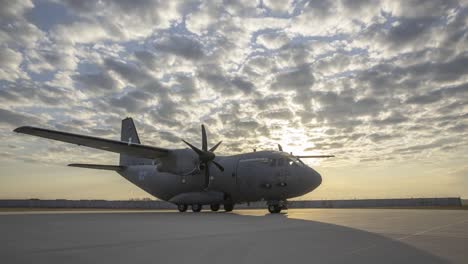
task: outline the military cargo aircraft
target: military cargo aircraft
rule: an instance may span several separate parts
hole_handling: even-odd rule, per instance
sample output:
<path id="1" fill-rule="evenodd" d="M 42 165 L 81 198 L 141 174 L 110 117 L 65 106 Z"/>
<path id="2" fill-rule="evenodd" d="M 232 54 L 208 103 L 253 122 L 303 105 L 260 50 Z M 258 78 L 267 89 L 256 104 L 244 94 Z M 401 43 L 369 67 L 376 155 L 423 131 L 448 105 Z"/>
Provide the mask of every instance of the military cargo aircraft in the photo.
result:
<path id="1" fill-rule="evenodd" d="M 203 147 L 199 148 L 182 139 L 190 148 L 180 149 L 170 149 L 151 146 L 141 144 L 135 125 L 131 117 L 122 120 L 120 141 L 28 126 L 17 127 L 14 132 L 22 133 L 117 153 L 121 154 L 119 165 L 79 164 L 75 163 L 67 165 L 74 167 L 115 171 L 132 183 L 155 197 L 175 204 L 180 212 L 185 212 L 190 205 L 192 212 L 200 212 L 203 205 L 209 205 L 212 211 L 218 211 L 222 204 L 225 211 L 232 211 L 235 204 L 259 201 L 266 201 L 270 213 L 278 213 L 287 206 L 287 199 L 303 195 L 317 188 L 322 182 L 321 175 L 300 160 L 304 158 L 322 158 L 333 157 L 333 155 L 321 155 L 297 156 L 284 152 L 279 144 L 278 151 L 257 151 L 229 156 L 218 156 L 213 153 L 220 146 L 221 142 L 208 149 L 208 142 L 205 127 L 201 125 Z"/>

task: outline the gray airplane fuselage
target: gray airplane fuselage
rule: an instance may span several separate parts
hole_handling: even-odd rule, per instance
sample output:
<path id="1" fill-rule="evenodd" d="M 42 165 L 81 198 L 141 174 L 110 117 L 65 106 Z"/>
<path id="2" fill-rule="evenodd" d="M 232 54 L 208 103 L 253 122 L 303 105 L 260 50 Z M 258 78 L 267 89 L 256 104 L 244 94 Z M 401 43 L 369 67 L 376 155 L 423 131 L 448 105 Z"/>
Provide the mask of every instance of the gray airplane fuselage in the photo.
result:
<path id="1" fill-rule="evenodd" d="M 150 194 L 162 200 L 168 201 L 177 205 L 179 211 L 184 212 L 190 205 L 193 212 L 199 212 L 202 205 L 210 205 L 211 210 L 215 211 L 219 210 L 219 206 L 223 203 L 225 211 L 231 211 L 236 203 L 241 203 L 259 201 L 267 201 L 269 211 L 276 214 L 286 207 L 286 199 L 300 196 L 312 191 L 320 185 L 322 181 L 320 174 L 302 162 L 299 158 L 312 158 L 331 157 L 331 155 L 317 155 L 295 156 L 282 151 L 282 147 L 278 144 L 279 151 L 257 151 L 229 156 L 218 156 L 214 153 L 222 141 L 209 148 L 205 127 L 202 124 L 202 147 L 199 148 L 184 140 L 182 141 L 191 148 L 179 149 L 173 149 L 163 148 L 141 144 L 134 122 L 130 117 L 122 120 L 120 141 L 73 133 L 28 126 L 19 127 L 14 130 L 16 132 L 112 152 L 120 154 L 119 165 L 86 164 L 74 163 L 68 166 L 92 169 L 110 170 L 115 171 L 131 182 Z"/>
<path id="2" fill-rule="evenodd" d="M 171 150 L 171 155 L 154 162 L 148 160 L 142 164 L 127 165 L 126 169 L 117 172 L 128 180 L 150 194 L 160 199 L 179 204 L 209 204 L 238 203 L 258 201 L 279 201 L 294 197 L 300 196 L 312 191 L 320 185 L 322 181 L 320 174 L 287 153 L 276 151 L 261 151 L 229 156 L 218 156 L 214 159 L 224 167 L 224 171 L 217 170 L 214 166 L 210 165 L 210 180 L 209 187 L 205 188 L 203 169 L 197 169 L 198 161 L 196 154 L 190 149 Z"/>

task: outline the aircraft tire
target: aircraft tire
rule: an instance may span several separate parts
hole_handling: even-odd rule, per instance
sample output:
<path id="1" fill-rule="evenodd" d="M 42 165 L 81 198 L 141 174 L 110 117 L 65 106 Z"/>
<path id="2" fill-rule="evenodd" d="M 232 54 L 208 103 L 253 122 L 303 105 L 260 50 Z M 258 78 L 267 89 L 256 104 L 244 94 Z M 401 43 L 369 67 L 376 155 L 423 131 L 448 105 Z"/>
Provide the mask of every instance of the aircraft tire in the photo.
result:
<path id="1" fill-rule="evenodd" d="M 200 212 L 202 209 L 202 205 L 200 204 L 193 204 L 191 207 L 193 212 Z"/>
<path id="2" fill-rule="evenodd" d="M 274 213 L 280 213 L 281 211 L 281 207 L 278 205 L 270 204 L 268 207 L 268 211 L 273 214 Z"/>
<path id="3" fill-rule="evenodd" d="M 177 207 L 180 213 L 181 212 L 185 212 L 187 209 L 187 205 L 183 204 L 178 204 Z"/>
<path id="4" fill-rule="evenodd" d="M 220 209 L 220 205 L 218 204 L 211 204 L 210 207 L 211 211 L 218 211 Z"/>
<path id="5" fill-rule="evenodd" d="M 234 205 L 232 204 L 224 204 L 224 210 L 227 212 L 229 212 L 233 210 L 234 209 Z"/>

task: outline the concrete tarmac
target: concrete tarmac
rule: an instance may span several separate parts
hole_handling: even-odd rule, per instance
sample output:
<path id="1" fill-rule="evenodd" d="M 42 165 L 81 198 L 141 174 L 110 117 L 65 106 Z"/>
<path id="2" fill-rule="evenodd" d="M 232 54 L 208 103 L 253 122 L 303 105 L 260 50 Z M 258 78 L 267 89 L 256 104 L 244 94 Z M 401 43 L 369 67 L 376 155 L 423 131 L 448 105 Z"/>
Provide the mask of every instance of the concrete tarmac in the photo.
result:
<path id="1" fill-rule="evenodd" d="M 361 209 L 291 209 L 281 214 L 271 215 L 265 210 L 236 210 L 230 213 L 217 212 L 181 213 L 170 211 L 97 211 L 6 212 L 0 213 L 0 263 L 175 263 L 374 263 L 468 263 L 468 211 L 464 210 Z"/>

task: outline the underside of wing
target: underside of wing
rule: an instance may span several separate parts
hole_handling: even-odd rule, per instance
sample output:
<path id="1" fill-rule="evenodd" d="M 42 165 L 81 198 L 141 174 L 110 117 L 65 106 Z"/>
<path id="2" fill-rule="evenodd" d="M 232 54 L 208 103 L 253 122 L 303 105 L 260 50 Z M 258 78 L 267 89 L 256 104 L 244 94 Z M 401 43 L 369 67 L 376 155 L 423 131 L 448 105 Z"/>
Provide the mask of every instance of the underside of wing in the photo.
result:
<path id="1" fill-rule="evenodd" d="M 75 163 L 73 164 L 68 164 L 68 166 L 73 167 L 85 168 L 92 169 L 106 170 L 119 171 L 123 170 L 127 167 L 125 166 L 113 165 L 109 165 L 91 164 L 79 164 Z"/>
<path id="2" fill-rule="evenodd" d="M 88 147 L 112 152 L 125 154 L 137 157 L 152 159 L 163 157 L 169 153 L 169 149 L 155 147 L 127 142 L 107 139 L 71 133 L 40 128 L 28 126 L 24 126 L 15 129 L 14 132 L 27 134 L 50 139 Z"/>

